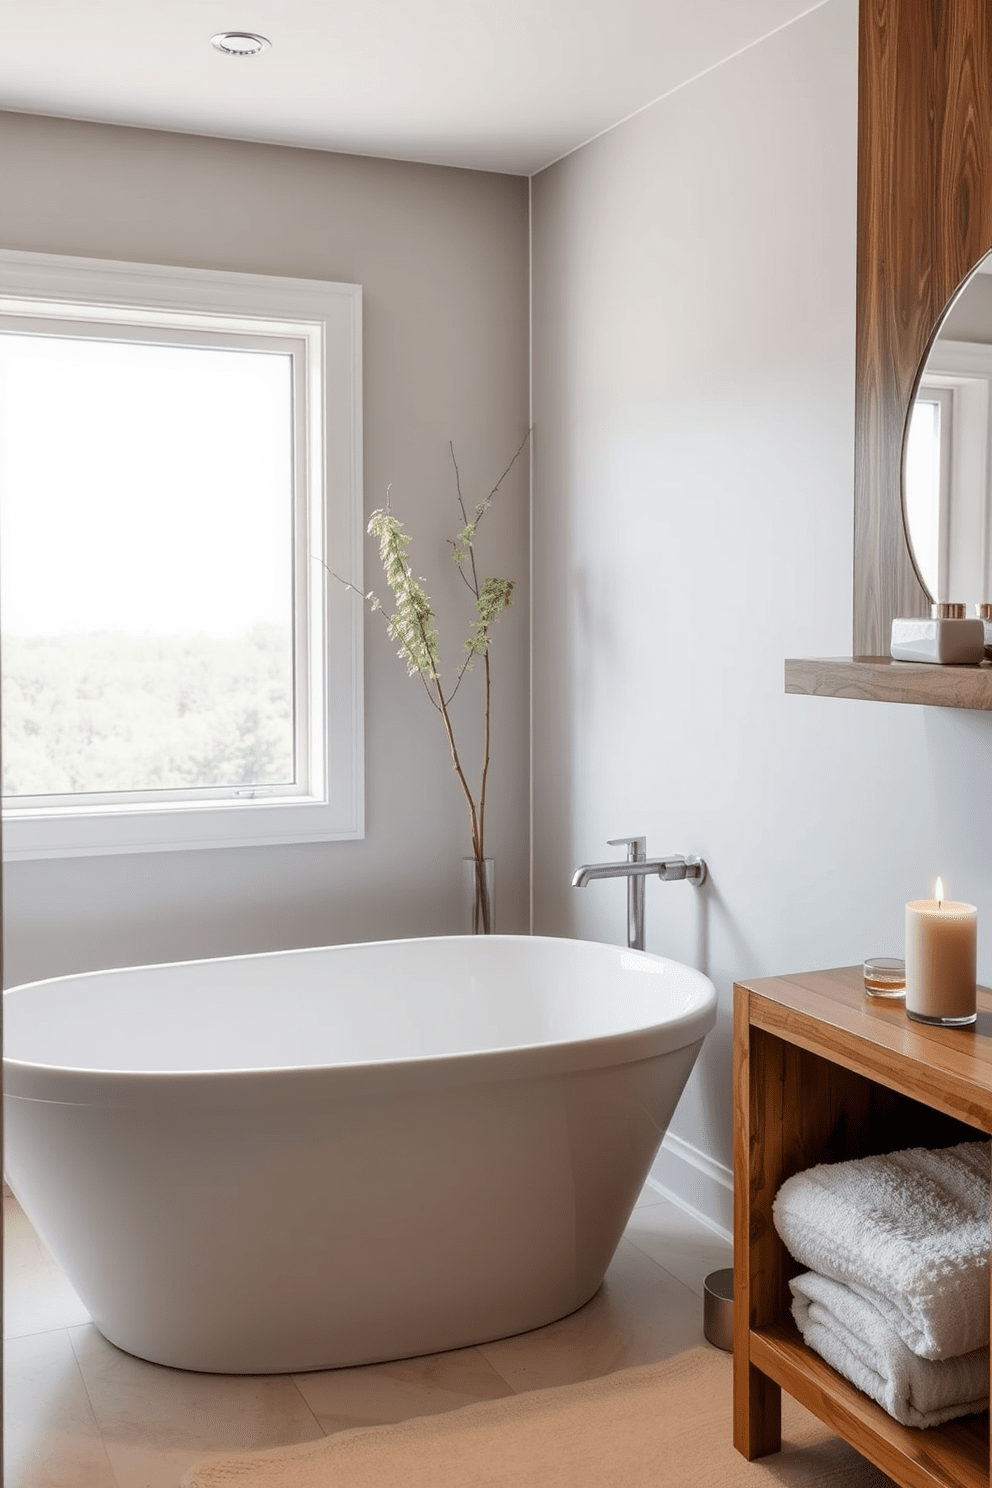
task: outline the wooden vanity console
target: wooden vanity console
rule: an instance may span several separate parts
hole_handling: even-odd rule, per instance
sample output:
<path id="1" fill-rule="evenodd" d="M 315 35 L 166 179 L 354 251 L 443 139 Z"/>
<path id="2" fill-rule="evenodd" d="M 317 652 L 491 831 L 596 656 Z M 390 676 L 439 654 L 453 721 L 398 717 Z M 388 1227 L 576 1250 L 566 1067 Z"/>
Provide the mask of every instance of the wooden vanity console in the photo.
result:
<path id="1" fill-rule="evenodd" d="M 938 1029 L 908 1021 L 902 1003 L 868 999 L 864 992 L 860 966 L 740 983 L 735 986 L 734 1104 L 735 1248 L 734 1442 L 749 1460 L 777 1451 L 781 1444 L 781 1392 L 782 1388 L 904 1488 L 990 1488 L 989 1413 L 922 1430 L 903 1427 L 805 1346 L 791 1318 L 788 1279 L 800 1271 L 778 1238 L 771 1216 L 773 1198 L 784 1179 L 814 1164 L 920 1146 L 946 1146 L 992 1133 L 992 991 L 979 989 L 979 1022 L 969 1030 Z"/>

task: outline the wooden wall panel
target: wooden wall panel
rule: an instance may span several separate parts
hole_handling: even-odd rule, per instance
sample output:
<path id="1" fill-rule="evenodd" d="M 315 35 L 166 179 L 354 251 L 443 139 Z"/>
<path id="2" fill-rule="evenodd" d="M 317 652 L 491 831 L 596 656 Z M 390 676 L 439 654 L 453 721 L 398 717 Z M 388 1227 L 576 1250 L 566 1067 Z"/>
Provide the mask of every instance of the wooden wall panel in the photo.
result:
<path id="1" fill-rule="evenodd" d="M 964 276 L 992 246 L 992 0 L 860 0 L 855 503 L 854 655 L 887 655 L 892 617 L 927 614 L 927 601 L 910 559 L 902 524 L 900 468 L 903 431 L 917 373 L 943 311 Z"/>

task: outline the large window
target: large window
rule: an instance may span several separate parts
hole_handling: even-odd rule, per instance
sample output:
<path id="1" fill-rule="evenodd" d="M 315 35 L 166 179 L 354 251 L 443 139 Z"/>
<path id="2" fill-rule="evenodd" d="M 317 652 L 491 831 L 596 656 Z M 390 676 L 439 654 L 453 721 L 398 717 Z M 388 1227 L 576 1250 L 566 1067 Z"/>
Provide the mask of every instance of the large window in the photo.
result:
<path id="1" fill-rule="evenodd" d="M 13 857 L 361 836 L 361 601 L 334 574 L 361 588 L 360 292 L 356 286 L 0 253 L 0 622 L 2 626 L 4 847 Z"/>

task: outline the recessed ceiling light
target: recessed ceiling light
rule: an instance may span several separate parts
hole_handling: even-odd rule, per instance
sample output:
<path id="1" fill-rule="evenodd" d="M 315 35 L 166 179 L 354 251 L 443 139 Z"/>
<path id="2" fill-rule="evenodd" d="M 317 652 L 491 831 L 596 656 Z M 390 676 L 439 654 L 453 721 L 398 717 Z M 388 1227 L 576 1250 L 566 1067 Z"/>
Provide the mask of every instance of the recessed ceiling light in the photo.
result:
<path id="1" fill-rule="evenodd" d="M 269 48 L 271 44 L 268 39 L 258 34 L 243 32 L 224 32 L 211 37 L 211 43 L 214 48 L 228 55 L 243 57 L 257 55 Z"/>

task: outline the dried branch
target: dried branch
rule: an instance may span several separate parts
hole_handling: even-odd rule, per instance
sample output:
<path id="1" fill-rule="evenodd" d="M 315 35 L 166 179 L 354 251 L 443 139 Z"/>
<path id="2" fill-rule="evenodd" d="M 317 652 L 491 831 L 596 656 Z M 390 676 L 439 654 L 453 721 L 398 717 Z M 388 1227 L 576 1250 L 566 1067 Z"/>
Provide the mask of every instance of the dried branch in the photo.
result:
<path id="1" fill-rule="evenodd" d="M 456 538 L 447 540 L 462 578 L 475 600 L 476 615 L 464 645 L 465 655 L 455 675 L 454 686 L 446 697 L 441 679 L 437 631 L 432 604 L 422 581 L 413 575 L 406 552 L 410 539 L 392 513 L 388 486 L 385 507 L 373 513 L 368 525 L 369 534 L 378 538 L 380 561 L 396 603 L 392 615 L 385 611 L 373 592 L 364 593 L 320 561 L 333 577 L 384 614 L 389 634 L 397 643 L 410 675 L 418 674 L 436 711 L 441 715 L 454 770 L 469 811 L 473 854 L 477 867 L 477 907 L 485 933 L 491 929 L 491 913 L 481 865 L 485 855 L 485 818 L 491 754 L 492 675 L 490 653 L 493 625 L 513 601 L 514 581 L 490 577 L 480 582 L 474 546 L 478 526 L 530 438 L 530 428 L 488 496 L 476 505 L 473 519 L 469 519 L 453 444 L 449 442 L 462 527 Z M 484 665 L 484 729 L 483 754 L 478 800 L 473 796 L 457 746 L 450 709 L 466 674 L 480 656 Z"/>

